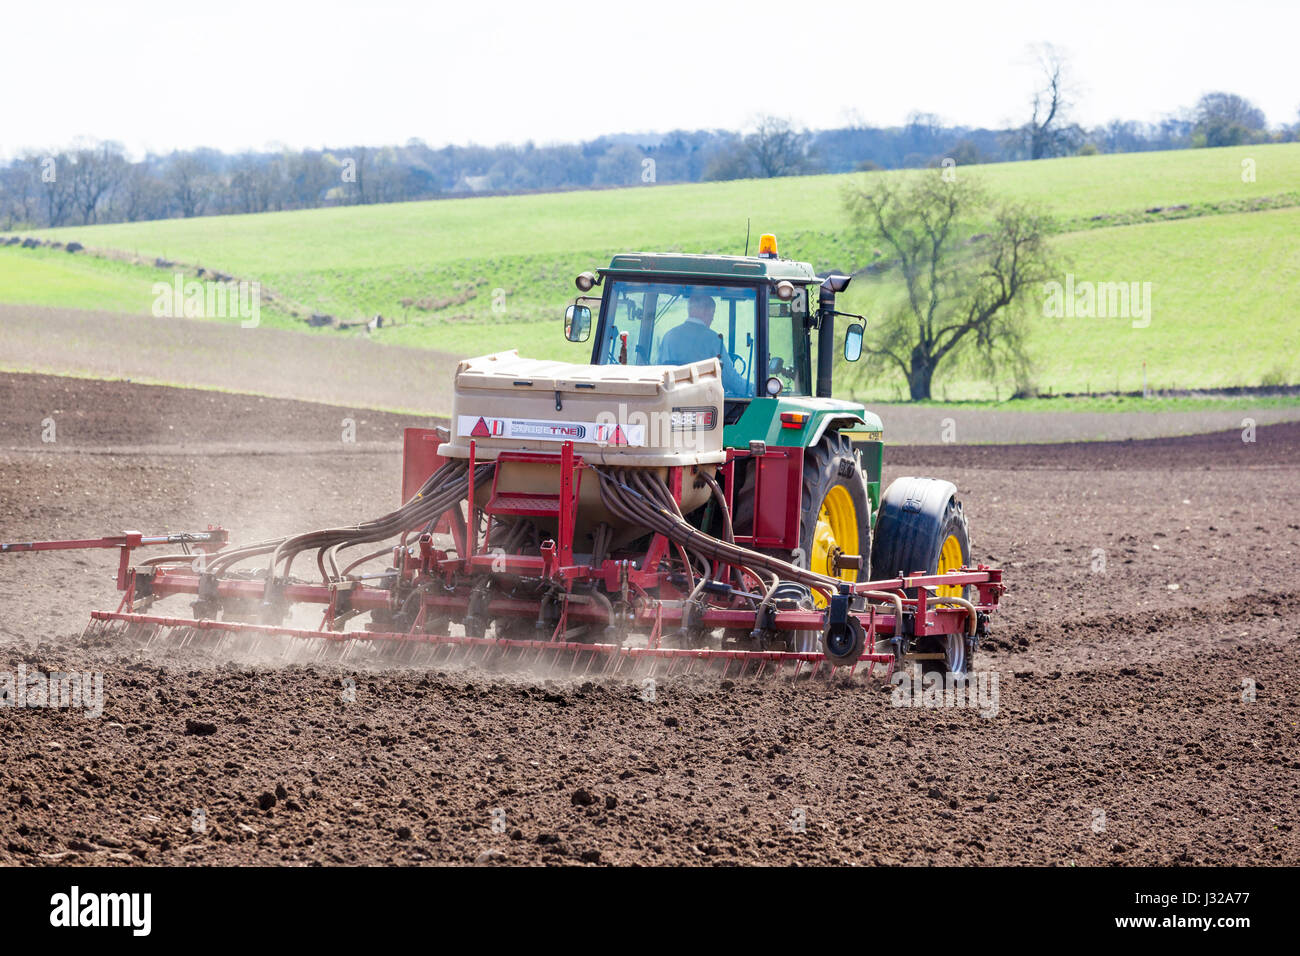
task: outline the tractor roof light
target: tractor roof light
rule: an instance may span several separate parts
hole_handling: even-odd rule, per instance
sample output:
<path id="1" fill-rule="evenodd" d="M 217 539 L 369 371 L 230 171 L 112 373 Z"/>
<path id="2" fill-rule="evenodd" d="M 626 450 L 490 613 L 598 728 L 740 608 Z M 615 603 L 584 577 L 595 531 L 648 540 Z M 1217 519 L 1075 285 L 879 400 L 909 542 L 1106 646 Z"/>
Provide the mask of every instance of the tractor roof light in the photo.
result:
<path id="1" fill-rule="evenodd" d="M 575 284 L 578 290 L 585 293 L 598 284 L 599 280 L 595 274 L 589 271 L 587 271 L 578 275 L 575 280 Z"/>
<path id="2" fill-rule="evenodd" d="M 794 296 L 795 291 L 793 283 L 788 280 L 781 280 L 775 284 L 775 292 L 778 298 L 783 301 L 790 301 Z"/>
<path id="3" fill-rule="evenodd" d="M 761 234 L 759 242 L 758 258 L 774 259 L 778 258 L 777 245 L 775 234 Z"/>

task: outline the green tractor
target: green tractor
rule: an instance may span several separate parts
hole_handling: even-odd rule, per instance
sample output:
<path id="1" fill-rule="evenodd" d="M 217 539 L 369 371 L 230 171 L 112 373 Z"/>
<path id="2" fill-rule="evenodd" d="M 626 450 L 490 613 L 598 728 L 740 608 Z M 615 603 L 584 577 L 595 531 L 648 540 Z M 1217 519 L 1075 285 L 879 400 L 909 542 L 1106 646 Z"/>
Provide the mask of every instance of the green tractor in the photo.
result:
<path id="1" fill-rule="evenodd" d="M 725 395 L 722 419 L 724 448 L 750 453 L 737 463 L 735 510 L 731 517 L 736 541 L 818 573 L 852 582 L 919 573 L 944 574 L 970 564 L 969 531 L 954 484 L 934 478 L 901 477 L 882 492 L 883 430 L 881 419 L 860 403 L 833 397 L 835 352 L 854 363 L 862 354 L 865 318 L 836 310 L 836 297 L 848 288 L 850 275 L 818 275 L 809 263 L 780 258 L 773 235 L 762 235 L 757 257 L 668 253 L 615 254 L 608 267 L 577 276 L 578 297 L 565 313 L 565 334 L 570 342 L 592 341 L 592 365 L 677 365 L 717 356 L 722 366 Z M 768 457 L 795 449 L 801 451 L 796 518 L 792 482 L 788 482 L 785 508 L 773 494 L 755 493 Z M 911 650 L 927 670 L 964 671 L 972 643 L 958 637 L 923 641 Z M 964 587 L 933 587 L 934 598 L 963 597 Z M 841 340 L 836 333 L 836 317 L 850 319 Z M 705 519 L 705 530 L 718 534 L 716 516 Z"/>
<path id="2" fill-rule="evenodd" d="M 836 352 L 855 362 L 863 350 L 863 320 L 835 309 L 849 276 L 817 276 L 810 265 L 778 258 L 774 237 L 763 236 L 757 257 L 651 254 L 617 254 L 606 268 L 578 276 L 579 297 L 566 311 L 566 336 L 575 343 L 594 339 L 589 365 L 530 359 L 511 349 L 459 362 L 447 426 L 405 429 L 401 507 L 379 517 L 241 546 L 227 546 L 225 531 L 0 544 L 0 552 L 95 547 L 119 549 L 119 610 L 93 612 L 88 633 L 163 634 L 294 638 L 346 653 L 356 644 L 385 647 L 402 661 L 468 659 L 568 662 L 570 671 L 644 676 L 707 667 L 729 674 L 872 673 L 876 666 L 918 661 L 923 670 L 961 675 L 1004 590 L 999 569 L 972 566 L 966 521 L 953 484 L 933 478 L 897 478 L 882 491 L 882 424 L 864 405 L 831 397 Z M 325 607 L 320 630 L 281 626 L 291 603 Z M 193 619 L 146 613 L 155 601 L 175 596 L 192 601 Z M 131 551 L 151 544 L 181 549 L 132 566 Z M 841 340 L 834 327 L 840 315 L 851 320 Z M 387 560 L 384 571 L 366 572 L 363 564 Z M 264 561 L 261 572 L 232 568 Z M 208 549 L 196 562 L 189 543 Z"/>

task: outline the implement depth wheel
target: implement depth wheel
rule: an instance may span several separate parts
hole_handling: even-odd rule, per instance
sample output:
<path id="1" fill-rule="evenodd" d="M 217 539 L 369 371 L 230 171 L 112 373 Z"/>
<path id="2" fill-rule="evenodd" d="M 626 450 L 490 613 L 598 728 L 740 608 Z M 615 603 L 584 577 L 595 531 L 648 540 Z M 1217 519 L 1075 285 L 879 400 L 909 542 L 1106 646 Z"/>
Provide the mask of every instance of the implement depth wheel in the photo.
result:
<path id="1" fill-rule="evenodd" d="M 866 639 L 865 629 L 858 619 L 850 616 L 844 624 L 831 627 L 822 639 L 823 644 L 822 649 L 828 660 L 833 664 L 840 666 L 852 665 L 857 662 L 865 651 Z"/>
<path id="2" fill-rule="evenodd" d="M 801 504 L 800 548 L 803 560 L 795 562 L 813 571 L 850 582 L 869 579 L 869 562 L 871 547 L 871 511 L 865 482 L 848 438 L 838 433 L 828 433 L 817 444 L 805 450 Z M 836 570 L 836 559 L 841 555 L 861 556 L 862 570 L 849 569 Z M 825 607 L 825 601 L 817 594 L 816 601 L 819 607 Z"/>

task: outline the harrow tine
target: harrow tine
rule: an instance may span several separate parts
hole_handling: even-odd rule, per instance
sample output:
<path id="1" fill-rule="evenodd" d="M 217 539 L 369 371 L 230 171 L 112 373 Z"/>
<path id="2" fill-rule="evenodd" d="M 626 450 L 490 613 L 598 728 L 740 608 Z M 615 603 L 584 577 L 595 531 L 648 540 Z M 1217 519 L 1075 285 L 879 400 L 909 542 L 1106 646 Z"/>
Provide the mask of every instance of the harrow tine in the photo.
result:
<path id="1" fill-rule="evenodd" d="M 146 650 L 165 638 L 170 649 L 202 649 L 222 659 L 232 656 L 267 656 L 286 665 L 321 662 L 380 661 L 399 667 L 421 668 L 478 663 L 493 670 L 532 668 L 540 675 L 588 676 L 616 675 L 634 679 L 648 675 L 667 678 L 704 674 L 757 679 L 825 680 L 852 679 L 861 673 L 873 677 L 876 659 L 840 666 L 819 653 L 787 651 L 742 651 L 735 647 L 685 648 L 619 645 L 559 639 L 514 639 L 504 636 L 486 639 L 460 634 L 354 632 L 347 634 L 297 628 L 210 620 L 201 622 L 131 613 L 97 611 L 83 629 L 83 637 L 119 633 L 142 641 Z"/>

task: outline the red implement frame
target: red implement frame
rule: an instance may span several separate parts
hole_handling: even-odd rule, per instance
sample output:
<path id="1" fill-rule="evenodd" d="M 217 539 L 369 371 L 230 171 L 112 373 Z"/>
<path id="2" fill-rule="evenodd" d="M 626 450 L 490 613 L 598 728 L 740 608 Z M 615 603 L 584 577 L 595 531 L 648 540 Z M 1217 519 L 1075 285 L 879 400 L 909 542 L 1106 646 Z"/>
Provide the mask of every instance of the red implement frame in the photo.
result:
<path id="1" fill-rule="evenodd" d="M 89 539 L 55 540 L 12 543 L 0 543 L 0 554 L 9 553 L 64 550 L 107 549 L 118 548 L 120 553 L 117 588 L 123 591 L 128 590 L 132 570 L 130 566 L 130 554 L 135 548 L 163 545 L 194 546 L 198 552 L 209 552 L 218 550 L 228 542 L 228 532 L 218 527 L 211 527 L 205 532 L 152 535 L 145 535 L 137 531 L 127 531 L 120 535 Z"/>
<path id="2" fill-rule="evenodd" d="M 470 442 L 468 520 L 449 522 L 457 553 L 437 549 L 426 534 L 409 548 L 395 547 L 397 586 L 372 587 L 362 580 L 334 583 L 275 582 L 276 593 L 284 602 L 324 605 L 323 630 L 134 614 L 136 598 L 200 594 L 201 583 L 205 598 L 260 603 L 267 591 L 265 580 L 244 578 L 201 579 L 202 568 L 173 564 L 138 570 L 129 565 L 133 548 L 163 544 L 191 544 L 203 552 L 223 547 L 228 533 L 218 528 L 199 534 L 147 536 L 134 532 L 111 538 L 0 545 L 0 552 L 99 547 L 121 549 L 117 587 L 125 593 L 117 612 L 94 611 L 91 625 L 147 625 L 220 633 L 245 632 L 338 641 L 394 641 L 441 647 L 486 647 L 521 653 L 566 650 L 615 670 L 641 660 L 664 660 L 670 669 L 697 661 L 733 666 L 820 668 L 827 658 L 818 653 L 660 647 L 661 636 L 674 627 L 752 629 L 757 622 L 754 607 L 733 595 L 715 596 L 707 606 L 685 610 L 680 576 L 671 569 L 672 542 L 654 533 L 642 553 L 619 552 L 594 565 L 574 550 L 579 497 L 588 463 L 565 441 L 557 454 L 501 451 L 495 461 L 559 464 L 558 491 L 546 493 L 504 491 L 498 468 L 482 509 L 490 522 L 515 516 L 555 518 L 557 534 L 532 555 L 490 553 L 480 538 L 474 475 L 478 448 Z M 852 596 L 872 595 L 866 609 L 847 611 L 865 630 L 868 650 L 859 660 L 892 668 L 894 655 L 874 652 L 876 642 L 902 635 L 918 637 L 971 633 L 996 606 L 1004 589 L 1001 570 L 980 566 L 940 575 L 918 574 L 900 578 L 842 584 Z M 728 506 L 736 501 L 735 462 L 748 456 L 755 460 L 755 515 L 779 516 L 737 542 L 754 547 L 787 547 L 797 538 L 803 450 L 778 447 L 759 454 L 732 449 L 722 469 Z M 477 615 L 485 619 L 514 618 L 538 620 L 543 600 L 491 592 L 474 597 L 475 582 L 487 580 L 486 573 L 502 573 L 533 581 L 560 600 L 559 622 L 548 640 L 517 640 L 425 633 L 424 621 L 466 615 L 472 599 L 478 600 Z M 625 624 L 651 633 L 648 647 L 625 647 L 610 643 L 574 643 L 563 638 L 569 625 L 610 623 L 609 609 L 573 591 L 582 581 L 627 607 Z M 390 611 L 417 594 L 420 608 L 410 633 L 335 630 L 341 600 L 352 611 Z M 412 430 L 406 436 L 413 457 L 404 469 L 404 491 L 423 483 L 440 462 L 427 430 Z M 767 623 L 773 631 L 824 631 L 829 617 L 823 610 L 776 609 Z M 957 605 L 934 596 L 934 589 L 947 586 L 970 587 L 975 594 L 970 604 Z M 670 468 L 668 488 L 680 503 L 685 468 Z"/>

